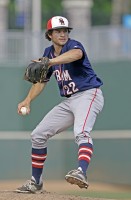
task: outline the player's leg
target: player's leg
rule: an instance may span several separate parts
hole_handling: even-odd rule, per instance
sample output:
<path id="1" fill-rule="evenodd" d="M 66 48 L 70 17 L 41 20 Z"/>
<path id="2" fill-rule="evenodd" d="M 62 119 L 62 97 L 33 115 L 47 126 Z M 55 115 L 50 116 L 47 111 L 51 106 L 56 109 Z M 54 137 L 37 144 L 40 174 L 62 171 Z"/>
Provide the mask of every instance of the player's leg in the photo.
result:
<path id="1" fill-rule="evenodd" d="M 61 104 L 53 108 L 44 118 L 32 133 L 32 176 L 35 177 L 36 182 L 38 183 L 41 181 L 42 177 L 42 172 L 47 155 L 47 140 L 51 137 L 66 129 L 72 125 L 73 125 L 73 119 L 74 121 L 73 115 L 69 112 L 69 108 L 68 107 L 65 103 L 61 103 Z M 43 160 L 42 158 L 41 156 L 43 156 Z"/>
<path id="2" fill-rule="evenodd" d="M 69 127 L 73 125 L 74 119 L 74 115 L 71 113 L 69 104 L 68 100 L 66 100 L 60 103 L 60 104 L 56 106 L 50 111 L 47 114 L 43 119 L 37 126 L 33 131 L 31 135 L 32 141 L 32 147 L 40 149 L 47 146 L 47 140 L 57 134 L 65 130 Z"/>
<path id="3" fill-rule="evenodd" d="M 40 185 L 42 188 L 42 175 L 45 159 L 46 161 L 47 153 L 47 140 L 54 135 L 61 132 L 69 127 L 73 125 L 74 118 L 72 113 L 70 111 L 68 104 L 68 100 L 66 100 L 61 103 L 53 108 L 43 119 L 39 124 L 34 130 L 31 135 L 32 139 L 32 173 L 31 184 L 38 186 L 34 189 L 33 187 L 33 189 L 35 193 Z M 26 189 L 28 185 L 24 186 L 26 185 L 23 186 L 16 191 L 19 192 L 29 192 L 30 194 L 30 189 Z M 32 188 L 32 187 L 33 186 L 29 187 Z"/>
<path id="4" fill-rule="evenodd" d="M 78 101 L 82 102 L 81 103 L 81 106 L 76 106 L 76 108 L 73 104 L 73 112 L 75 117 L 74 122 L 74 133 L 76 140 L 77 145 L 78 143 L 78 168 L 77 170 L 73 170 L 66 175 L 66 177 L 67 181 L 73 184 L 77 184 L 79 187 L 83 188 L 87 188 L 88 184 L 86 174 L 93 152 L 93 143 L 92 139 L 90 135 L 91 130 L 92 130 L 98 114 L 102 110 L 104 102 L 102 93 L 100 89 L 91 89 L 93 90 L 86 91 L 82 93 L 76 98 L 77 99 L 72 101 L 74 105 L 75 104 L 78 105 Z"/>

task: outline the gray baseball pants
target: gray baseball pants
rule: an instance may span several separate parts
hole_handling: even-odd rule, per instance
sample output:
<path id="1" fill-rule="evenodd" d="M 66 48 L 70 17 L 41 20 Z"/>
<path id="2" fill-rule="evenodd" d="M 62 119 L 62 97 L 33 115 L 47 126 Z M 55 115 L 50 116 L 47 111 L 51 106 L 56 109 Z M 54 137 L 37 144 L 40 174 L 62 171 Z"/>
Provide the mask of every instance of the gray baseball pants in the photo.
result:
<path id="1" fill-rule="evenodd" d="M 83 143 L 89 143 L 93 144 L 92 137 L 91 139 L 90 133 L 92 130 L 97 116 L 102 109 L 104 104 L 104 100 L 102 92 L 100 88 L 94 88 L 92 89 L 77 93 L 68 98 L 64 99 L 61 103 L 57 105 L 50 111 L 49 111 L 43 119 L 31 133 L 32 147 L 33 148 L 39 149 L 47 147 L 47 140 L 53 136 L 59 133 L 60 133 L 70 127 L 73 126 L 73 130 L 74 134 L 75 142 L 79 145 Z"/>

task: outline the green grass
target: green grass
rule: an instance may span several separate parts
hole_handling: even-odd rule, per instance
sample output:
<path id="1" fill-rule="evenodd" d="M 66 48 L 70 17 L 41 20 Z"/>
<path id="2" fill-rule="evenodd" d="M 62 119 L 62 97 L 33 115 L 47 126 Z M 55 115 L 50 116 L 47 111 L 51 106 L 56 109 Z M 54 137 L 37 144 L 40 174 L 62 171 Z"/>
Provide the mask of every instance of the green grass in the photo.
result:
<path id="1" fill-rule="evenodd" d="M 68 193 L 68 194 L 80 196 L 86 197 L 90 198 L 88 197 L 94 198 L 109 199 L 118 199 L 127 200 L 131 200 L 131 192 L 106 192 L 98 191 L 100 192 L 96 191 L 89 191 L 85 192 L 74 192 Z"/>

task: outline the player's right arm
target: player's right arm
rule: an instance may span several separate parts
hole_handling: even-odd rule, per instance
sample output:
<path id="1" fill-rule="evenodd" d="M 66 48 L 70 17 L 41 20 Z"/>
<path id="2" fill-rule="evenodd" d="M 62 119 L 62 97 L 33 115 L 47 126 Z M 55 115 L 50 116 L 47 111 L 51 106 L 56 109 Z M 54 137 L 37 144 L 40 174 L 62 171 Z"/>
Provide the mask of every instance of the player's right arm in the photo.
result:
<path id="1" fill-rule="evenodd" d="M 18 109 L 18 114 L 21 114 L 21 107 L 26 107 L 27 108 L 27 112 L 29 115 L 30 111 L 30 105 L 32 100 L 34 99 L 42 92 L 46 85 L 46 83 L 35 83 L 37 84 L 33 84 L 31 88 L 28 93 L 28 94 L 24 100 L 20 103 L 19 102 L 18 107 L 17 111 Z"/>

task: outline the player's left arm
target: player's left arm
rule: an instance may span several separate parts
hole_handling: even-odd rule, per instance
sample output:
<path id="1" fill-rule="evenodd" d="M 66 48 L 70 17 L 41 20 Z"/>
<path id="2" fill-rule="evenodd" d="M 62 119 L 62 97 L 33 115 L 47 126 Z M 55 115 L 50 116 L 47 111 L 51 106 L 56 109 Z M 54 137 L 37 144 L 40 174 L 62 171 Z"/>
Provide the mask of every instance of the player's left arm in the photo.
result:
<path id="1" fill-rule="evenodd" d="M 49 64 L 49 66 L 57 65 L 62 64 L 70 63 L 80 59 L 83 57 L 83 51 L 80 49 L 72 49 L 54 58 L 50 59 Z"/>

